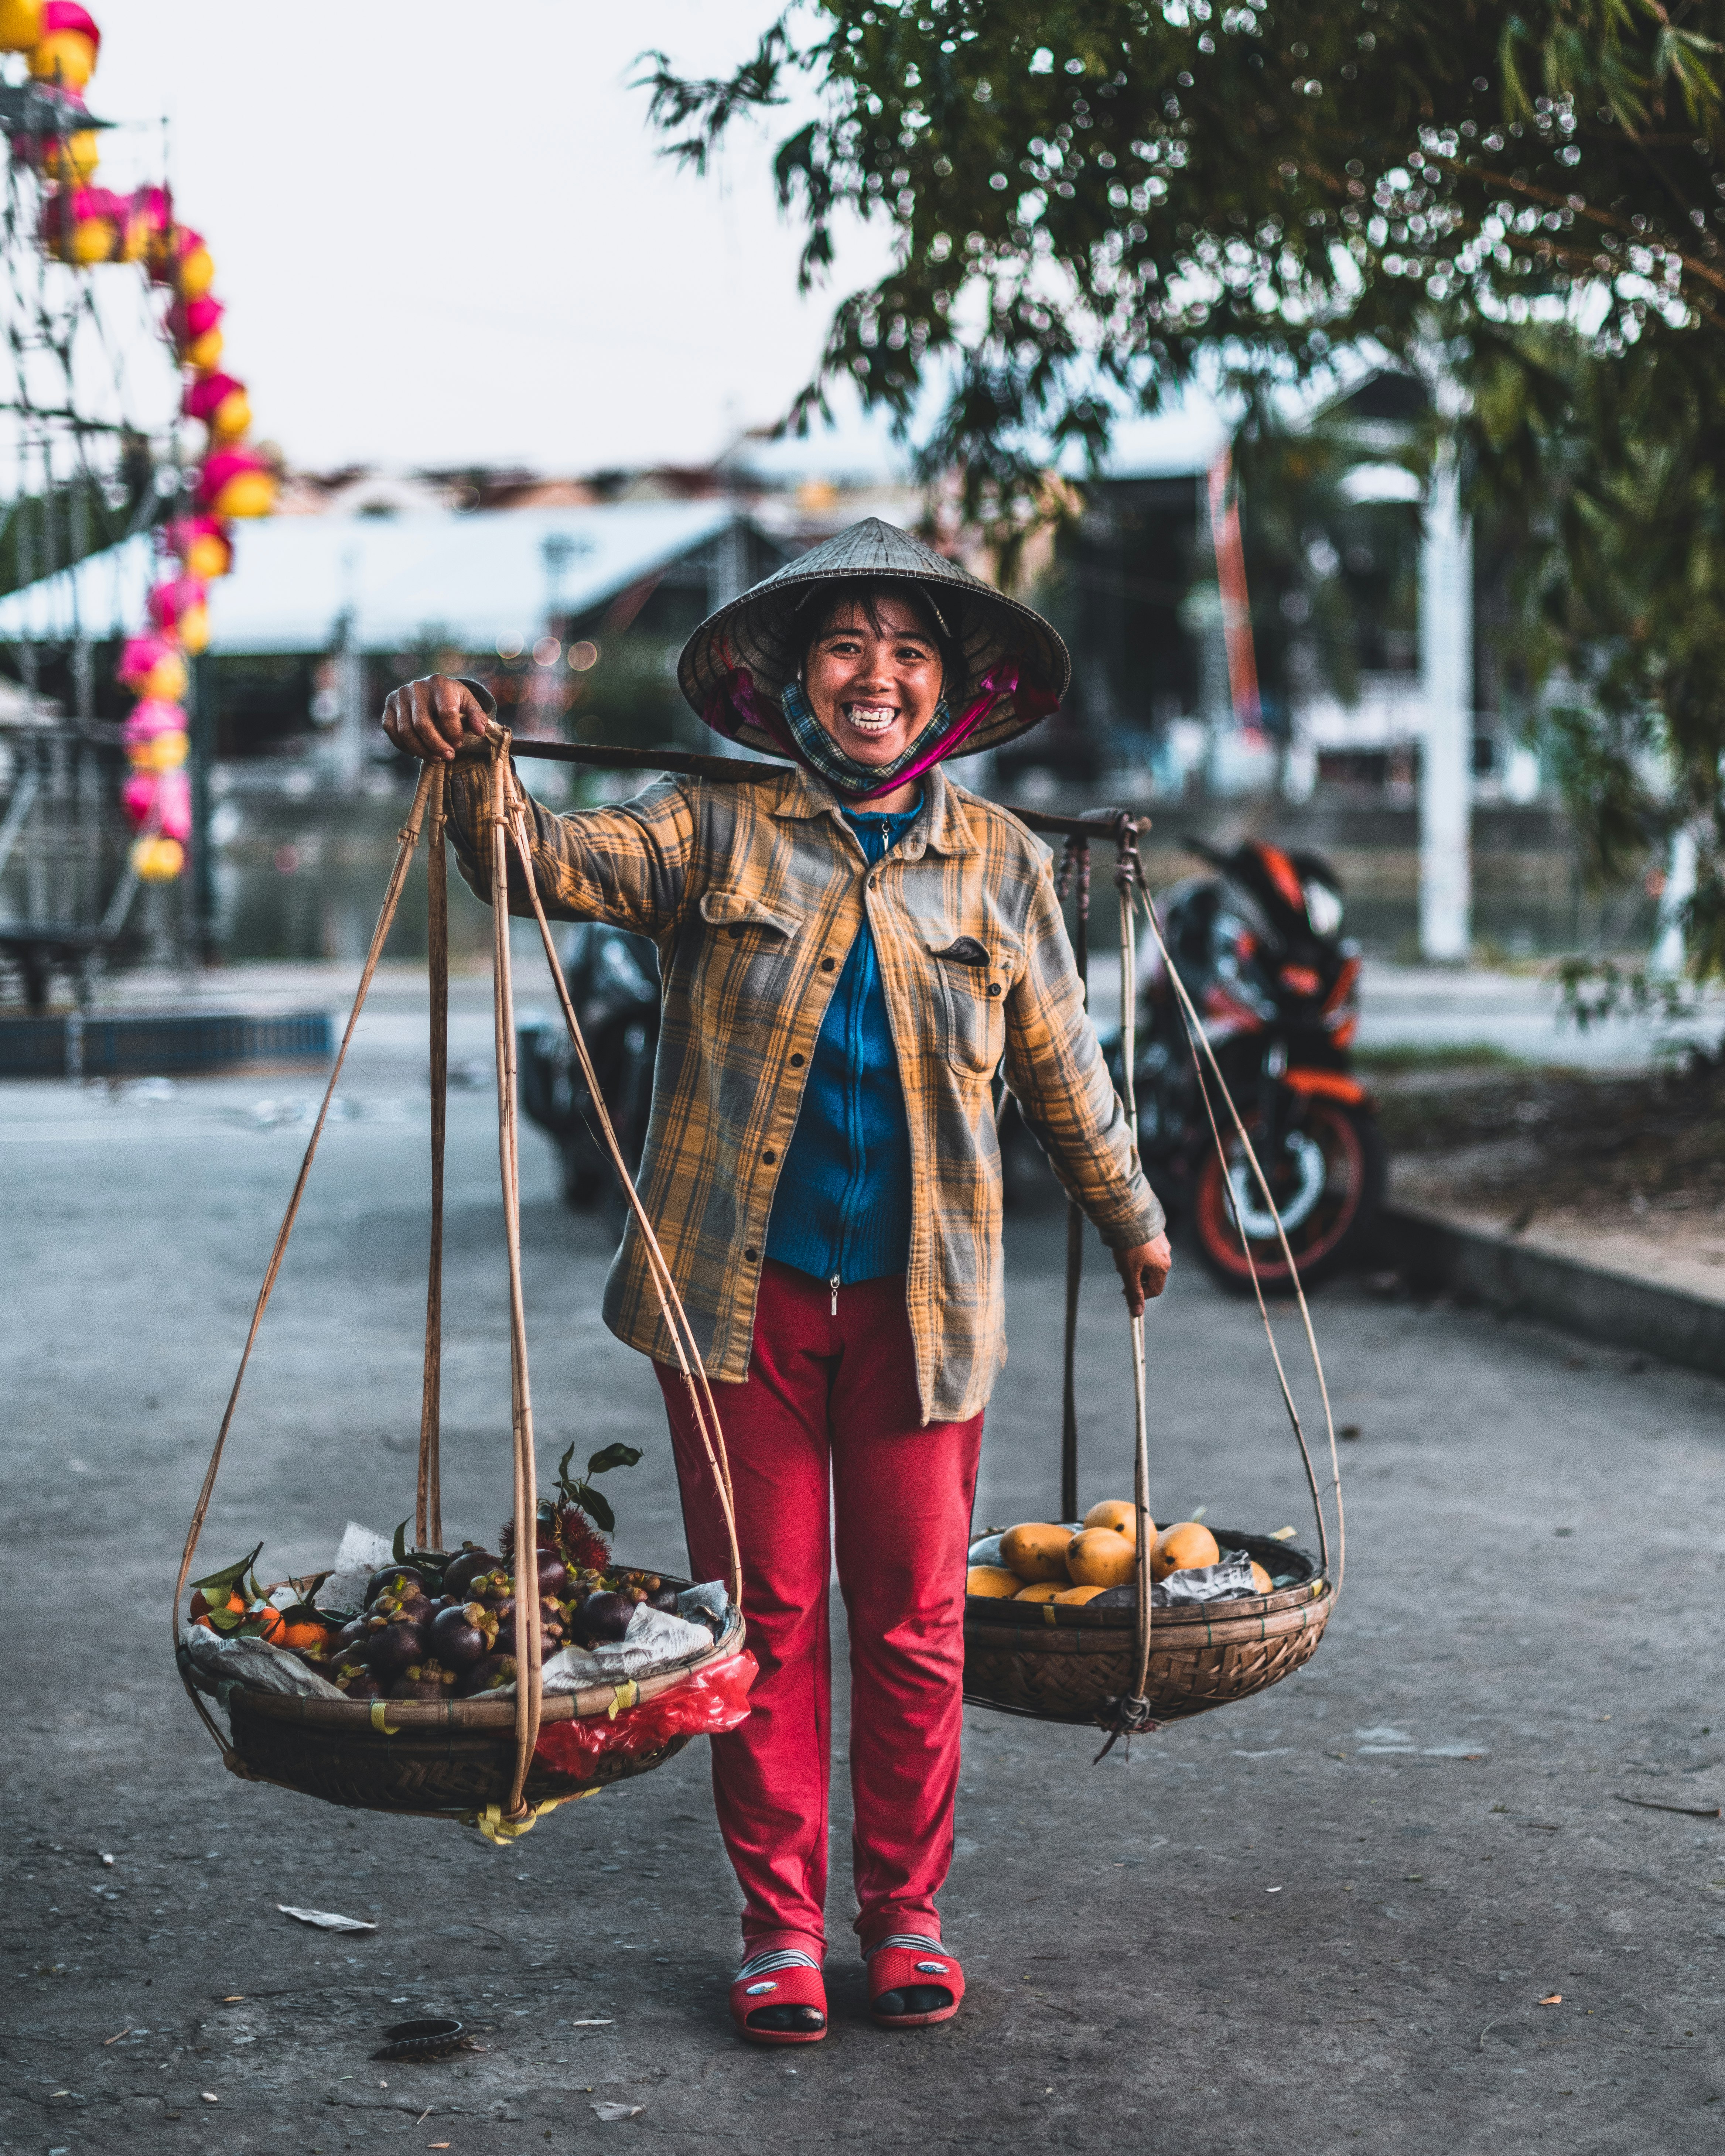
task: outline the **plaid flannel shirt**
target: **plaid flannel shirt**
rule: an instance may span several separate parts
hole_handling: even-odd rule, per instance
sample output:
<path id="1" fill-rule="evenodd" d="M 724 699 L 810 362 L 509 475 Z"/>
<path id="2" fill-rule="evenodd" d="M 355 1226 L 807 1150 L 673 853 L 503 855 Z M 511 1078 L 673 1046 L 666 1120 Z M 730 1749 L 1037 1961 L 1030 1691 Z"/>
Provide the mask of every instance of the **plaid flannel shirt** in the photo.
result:
<path id="1" fill-rule="evenodd" d="M 925 775 L 920 813 L 896 850 L 870 868 L 825 783 L 801 768 L 743 783 L 668 777 L 617 806 L 559 817 L 528 798 L 535 881 L 548 916 L 604 921 L 654 938 L 661 957 L 663 1010 L 649 1123 L 637 1183 L 713 1381 L 742 1381 L 749 1364 L 757 1292 L 777 1178 L 798 1119 L 810 1058 L 835 983 L 866 911 L 878 955 L 906 1105 L 915 1199 L 906 1291 L 924 1421 L 966 1419 L 983 1408 L 1004 1355 L 1000 1163 L 990 1082 L 1004 1065 L 1005 1080 L 1063 1184 L 1113 1249 L 1144 1244 L 1163 1228 L 1163 1210 L 1142 1175 L 1082 996 L 1045 850 L 1010 814 L 957 786 L 937 767 Z M 664 1363 L 675 1360 L 633 1219 L 608 1276 L 603 1315 L 619 1338 Z M 490 871 L 479 855 L 486 783 L 482 765 L 452 766 L 449 824 L 462 875 L 489 902 Z M 517 857 L 511 854 L 511 911 L 531 913 Z"/>

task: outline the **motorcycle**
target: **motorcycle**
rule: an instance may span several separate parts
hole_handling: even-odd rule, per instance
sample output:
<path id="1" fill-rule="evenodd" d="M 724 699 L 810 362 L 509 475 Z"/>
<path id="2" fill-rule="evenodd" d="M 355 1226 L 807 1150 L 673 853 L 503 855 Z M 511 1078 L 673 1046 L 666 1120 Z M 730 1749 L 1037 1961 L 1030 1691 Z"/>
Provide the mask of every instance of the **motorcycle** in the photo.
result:
<path id="1" fill-rule="evenodd" d="M 1368 1247 L 1384 1199 L 1387 1155 L 1369 1094 L 1350 1069 L 1362 963 L 1358 945 L 1340 935 L 1345 903 L 1337 875 L 1319 855 L 1250 840 L 1230 852 L 1190 839 L 1184 843 L 1214 871 L 1178 885 L 1160 907 L 1165 941 L 1261 1165 L 1302 1284 L 1337 1273 Z M 1147 986 L 1148 1015 L 1136 1059 L 1139 1150 L 1146 1172 L 1171 1217 L 1189 1221 L 1203 1265 L 1223 1285 L 1245 1291 L 1251 1281 L 1245 1247 L 1266 1292 L 1285 1292 L 1291 1281 L 1275 1221 L 1207 1067 L 1201 1072 L 1160 952 L 1155 952 Z M 1219 1159 L 1211 1116 L 1226 1159 Z"/>
<path id="2" fill-rule="evenodd" d="M 567 930 L 558 952 L 564 977 L 620 1147 L 632 1173 L 638 1168 L 647 1130 L 660 1021 L 660 971 L 657 949 L 649 939 L 603 923 L 578 922 Z M 626 1204 L 608 1156 L 598 1140 L 591 1098 L 561 1015 L 525 1023 L 517 1029 L 517 1059 L 522 1112 L 549 1134 L 559 1149 L 564 1202 L 579 1210 L 603 1201 L 619 1231 Z"/>

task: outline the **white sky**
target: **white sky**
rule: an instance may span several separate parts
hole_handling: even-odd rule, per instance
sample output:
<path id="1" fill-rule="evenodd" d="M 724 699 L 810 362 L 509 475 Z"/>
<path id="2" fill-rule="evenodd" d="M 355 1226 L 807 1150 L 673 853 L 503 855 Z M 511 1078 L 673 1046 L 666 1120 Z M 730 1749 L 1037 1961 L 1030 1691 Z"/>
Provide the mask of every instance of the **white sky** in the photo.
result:
<path id="1" fill-rule="evenodd" d="M 177 208 L 209 240 L 228 315 L 226 366 L 249 382 L 259 437 L 279 441 L 294 465 L 512 463 L 555 471 L 710 459 L 741 428 L 778 418 L 818 352 L 832 295 L 797 296 L 795 239 L 772 200 L 768 133 L 755 131 L 701 180 L 655 154 L 644 93 L 626 87 L 639 52 L 660 45 L 686 69 L 716 72 L 748 50 L 775 10 L 771 0 L 490 0 L 478 7 L 436 0 L 313 0 L 269 10 L 221 0 L 95 0 L 105 43 L 89 101 L 102 118 L 171 121 Z M 839 290 L 865 282 L 884 259 L 885 234 L 863 231 L 841 253 Z M 137 146 L 112 138 L 100 183 L 128 184 Z"/>

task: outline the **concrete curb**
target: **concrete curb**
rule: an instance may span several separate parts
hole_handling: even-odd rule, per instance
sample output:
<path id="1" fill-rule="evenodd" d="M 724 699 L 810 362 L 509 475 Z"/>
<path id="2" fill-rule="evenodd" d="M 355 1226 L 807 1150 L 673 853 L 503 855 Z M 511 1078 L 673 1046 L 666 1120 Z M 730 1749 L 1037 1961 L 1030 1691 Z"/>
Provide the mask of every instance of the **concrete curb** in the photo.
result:
<path id="1" fill-rule="evenodd" d="M 1715 1376 L 1725 1376 L 1725 1303 L 1517 1243 L 1512 1239 L 1462 1225 L 1437 1212 L 1404 1204 L 1388 1209 L 1382 1223 L 1381 1253 L 1418 1288 L 1442 1288 L 1463 1294 L 1507 1315 L 1536 1317 L 1594 1341 L 1645 1352 Z"/>

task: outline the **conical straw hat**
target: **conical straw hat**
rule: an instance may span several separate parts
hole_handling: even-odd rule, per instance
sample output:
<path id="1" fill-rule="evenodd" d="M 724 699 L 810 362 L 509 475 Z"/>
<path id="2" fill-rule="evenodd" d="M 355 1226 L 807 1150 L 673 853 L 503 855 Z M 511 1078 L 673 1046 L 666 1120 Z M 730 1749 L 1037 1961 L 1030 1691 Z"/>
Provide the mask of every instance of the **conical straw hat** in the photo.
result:
<path id="1" fill-rule="evenodd" d="M 745 745 L 782 755 L 785 747 L 729 703 L 732 678 L 738 670 L 747 672 L 755 691 L 777 701 L 786 684 L 796 678 L 820 615 L 815 587 L 849 579 L 898 581 L 922 587 L 963 655 L 966 680 L 946 684 L 947 701 L 956 718 L 1007 667 L 1033 696 L 1002 696 L 956 752 L 968 755 L 1009 740 L 1036 723 L 1070 685 L 1070 660 L 1061 638 L 1037 612 L 1002 593 L 901 529 L 869 517 L 824 542 L 711 614 L 691 636 L 680 656 L 677 678 L 688 702 L 707 723 Z"/>

